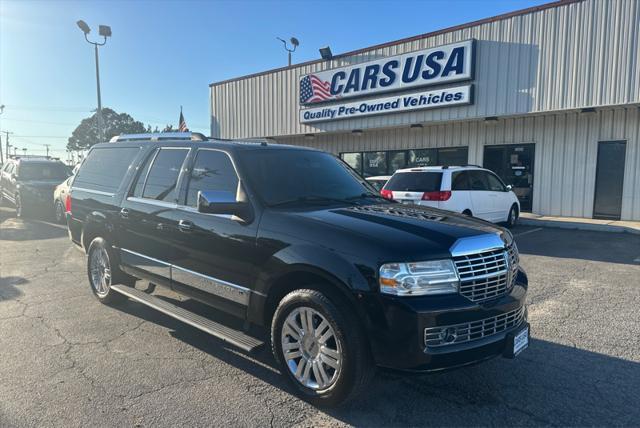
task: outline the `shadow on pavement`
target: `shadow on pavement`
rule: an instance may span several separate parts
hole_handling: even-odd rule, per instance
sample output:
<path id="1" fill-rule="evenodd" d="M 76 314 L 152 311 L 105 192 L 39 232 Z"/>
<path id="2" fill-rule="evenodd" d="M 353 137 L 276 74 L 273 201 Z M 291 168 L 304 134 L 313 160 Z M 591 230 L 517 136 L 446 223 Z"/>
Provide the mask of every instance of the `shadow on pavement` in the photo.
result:
<path id="1" fill-rule="evenodd" d="M 579 259 L 612 263 L 640 265 L 636 260 L 640 257 L 640 236 L 632 234 L 558 229 L 559 228 L 543 228 L 542 230 L 526 233 L 520 236 L 514 231 L 518 248 L 521 254 L 527 254 L 551 257 Z"/>
<path id="2" fill-rule="evenodd" d="M 640 418 L 640 410 L 637 405 L 637 388 L 640 383 L 640 363 L 533 338 L 529 349 L 514 360 L 497 358 L 479 365 L 448 372 L 420 375 L 410 375 L 384 370 L 379 371 L 366 396 L 358 397 L 351 403 L 339 409 L 320 409 L 327 414 L 348 424 L 364 426 L 401 425 L 612 425 L 635 425 Z M 264 348 L 254 355 L 248 355 L 211 336 L 135 302 L 129 301 L 117 307 L 122 311 L 173 330 L 172 336 L 275 387 L 294 395 L 294 389 L 280 373 L 270 352 L 267 336 Z"/>
<path id="3" fill-rule="evenodd" d="M 24 219 L 15 218 L 14 213 L 5 209 L 0 209 L 0 240 L 11 241 L 20 241 L 39 240 L 61 238 L 67 236 L 66 227 L 49 223 L 45 221 L 34 218 Z"/>
<path id="4" fill-rule="evenodd" d="M 22 277 L 9 276 L 7 277 L 0 277 L 0 301 L 5 300 L 11 300 L 21 296 L 23 294 L 21 290 L 16 286 L 25 284 L 29 282 L 28 280 Z"/>

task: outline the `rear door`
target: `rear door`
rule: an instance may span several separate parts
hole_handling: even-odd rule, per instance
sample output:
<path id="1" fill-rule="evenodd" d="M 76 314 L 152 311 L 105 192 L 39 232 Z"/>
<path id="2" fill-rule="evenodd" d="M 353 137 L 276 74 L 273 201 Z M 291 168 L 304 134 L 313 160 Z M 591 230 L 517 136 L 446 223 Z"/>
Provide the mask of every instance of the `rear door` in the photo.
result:
<path id="1" fill-rule="evenodd" d="M 178 192 L 184 164 L 190 149 L 186 147 L 161 147 L 150 153 L 141 169 L 127 197 L 122 203 L 119 236 L 121 247 L 121 258 L 123 263 L 140 271 L 159 282 L 170 283 L 170 261 L 183 256 L 172 242 L 168 238 L 174 235 L 178 228 L 178 222 L 176 215 Z"/>
<path id="2" fill-rule="evenodd" d="M 469 170 L 468 173 L 469 179 L 470 195 L 472 206 L 472 212 L 473 216 L 489 221 L 493 221 L 495 214 L 494 201 L 496 197 L 495 192 L 490 191 L 486 172 L 479 170 Z"/>
<path id="3" fill-rule="evenodd" d="M 442 172 L 433 171 L 409 171 L 395 173 L 383 188 L 392 192 L 393 199 L 402 203 L 417 203 L 434 207 L 438 207 L 439 202 L 435 201 L 423 201 L 422 199 L 425 192 L 438 192 L 441 190 L 442 176 Z"/>

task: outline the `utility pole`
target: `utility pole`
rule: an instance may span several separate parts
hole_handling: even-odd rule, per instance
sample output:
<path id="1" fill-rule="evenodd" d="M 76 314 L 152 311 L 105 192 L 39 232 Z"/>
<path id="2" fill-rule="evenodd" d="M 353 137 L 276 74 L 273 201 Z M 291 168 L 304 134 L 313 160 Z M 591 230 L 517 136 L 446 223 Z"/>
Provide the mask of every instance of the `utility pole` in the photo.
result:
<path id="1" fill-rule="evenodd" d="M 1 132 L 5 133 L 6 156 L 7 160 L 8 160 L 10 155 L 9 150 L 10 146 L 9 141 L 9 135 L 14 133 L 6 131 L 0 131 Z M 1 151 L 1 146 L 0 149 Z"/>
<path id="2" fill-rule="evenodd" d="M 50 144 L 44 144 L 44 145 L 46 149 L 46 157 L 49 158 L 49 150 Z"/>
<path id="3" fill-rule="evenodd" d="M 1 138 L 0 139 L 0 164 L 4 164 L 4 163 Z M 4 104 L 2 105 L 0 105 L 0 114 L 2 114 L 4 110 L 5 106 Z M 8 152 L 7 154 L 7 161 L 8 159 Z M 8 140 L 8 137 L 7 138 Z"/>

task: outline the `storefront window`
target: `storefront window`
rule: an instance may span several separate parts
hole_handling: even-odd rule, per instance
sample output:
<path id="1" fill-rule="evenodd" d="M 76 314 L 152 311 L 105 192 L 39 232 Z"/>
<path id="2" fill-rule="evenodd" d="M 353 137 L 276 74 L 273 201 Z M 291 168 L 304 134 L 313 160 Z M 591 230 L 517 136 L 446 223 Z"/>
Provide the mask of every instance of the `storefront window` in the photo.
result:
<path id="1" fill-rule="evenodd" d="M 386 152 L 381 151 L 379 152 L 364 152 L 364 162 L 363 175 L 366 177 L 382 175 L 387 175 L 387 169 Z"/>
<path id="2" fill-rule="evenodd" d="M 389 168 L 388 173 L 389 175 L 393 174 L 396 170 L 404 168 L 407 166 L 407 151 L 390 151 L 389 154 Z"/>
<path id="3" fill-rule="evenodd" d="M 455 165 L 456 166 L 468 165 L 468 147 L 455 147 L 453 148 L 442 148 L 438 149 L 438 165 L 449 166 Z"/>
<path id="4" fill-rule="evenodd" d="M 415 167 L 430 166 L 437 165 L 437 149 L 415 149 L 408 151 L 408 165 L 411 167 Z"/>
<path id="5" fill-rule="evenodd" d="M 350 166 L 356 171 L 360 174 L 362 174 L 362 153 L 342 153 L 341 158 Z"/>

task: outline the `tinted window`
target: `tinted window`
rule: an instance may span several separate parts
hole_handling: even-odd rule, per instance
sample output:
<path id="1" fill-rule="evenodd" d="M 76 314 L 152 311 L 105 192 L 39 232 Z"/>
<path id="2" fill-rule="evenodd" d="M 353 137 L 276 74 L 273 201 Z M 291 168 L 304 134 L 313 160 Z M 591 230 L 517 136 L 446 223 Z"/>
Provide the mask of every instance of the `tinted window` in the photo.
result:
<path id="1" fill-rule="evenodd" d="M 355 170 L 359 173 L 361 174 L 362 172 L 362 153 L 343 153 L 341 156 L 344 161 Z"/>
<path id="2" fill-rule="evenodd" d="M 465 170 L 460 172 L 454 172 L 452 175 L 452 190 L 470 190 L 468 174 Z"/>
<path id="3" fill-rule="evenodd" d="M 383 151 L 379 152 L 368 152 L 364 153 L 364 161 L 363 174 L 365 177 L 381 175 L 385 175 L 387 171 L 386 152 Z"/>
<path id="4" fill-rule="evenodd" d="M 489 190 L 488 185 L 486 178 L 487 174 L 482 171 L 475 170 L 471 171 L 468 171 L 469 176 L 470 188 L 471 190 L 480 191 L 484 191 Z"/>
<path id="5" fill-rule="evenodd" d="M 145 183 L 142 197 L 161 201 L 176 202 L 176 187 L 178 178 L 184 161 L 188 152 L 188 149 L 161 149 L 154 160 Z"/>
<path id="6" fill-rule="evenodd" d="M 384 188 L 387 190 L 396 191 L 428 192 L 439 191 L 441 190 L 442 173 L 438 172 L 404 172 L 404 173 L 395 173 Z"/>
<path id="7" fill-rule="evenodd" d="M 52 162 L 25 162 L 20 164 L 18 172 L 18 175 L 21 180 L 45 180 L 62 181 L 70 175 L 70 172 L 64 164 Z"/>
<path id="8" fill-rule="evenodd" d="M 136 197 L 142 197 L 142 193 L 144 188 L 144 184 L 148 174 L 149 169 L 159 150 L 156 149 L 148 156 L 138 173 L 134 187 L 131 191 L 129 195 Z"/>
<path id="9" fill-rule="evenodd" d="M 239 160 L 247 173 L 251 187 L 259 194 L 266 203 L 271 205 L 302 198 L 324 198 L 341 199 L 358 196 L 365 192 L 370 193 L 370 188 L 361 182 L 356 174 L 343 163 L 328 153 L 302 150 L 272 150 L 260 150 L 244 151 L 239 154 Z"/>
<path id="10" fill-rule="evenodd" d="M 139 148 L 133 147 L 105 147 L 91 150 L 82 165 L 74 181 L 74 186 L 95 190 L 110 192 L 115 192 L 119 187 L 129 167 L 139 151 Z"/>
<path id="11" fill-rule="evenodd" d="M 505 191 L 504 185 L 503 184 L 497 177 L 490 173 L 485 173 L 487 178 L 488 184 L 489 189 L 492 191 L 497 191 L 501 192 Z"/>
<path id="12" fill-rule="evenodd" d="M 232 163 L 228 155 L 222 152 L 209 150 L 200 150 L 197 155 L 190 177 L 186 204 L 190 206 L 197 206 L 197 191 L 211 191 L 216 190 L 236 193 L 238 184 L 238 178 Z"/>

